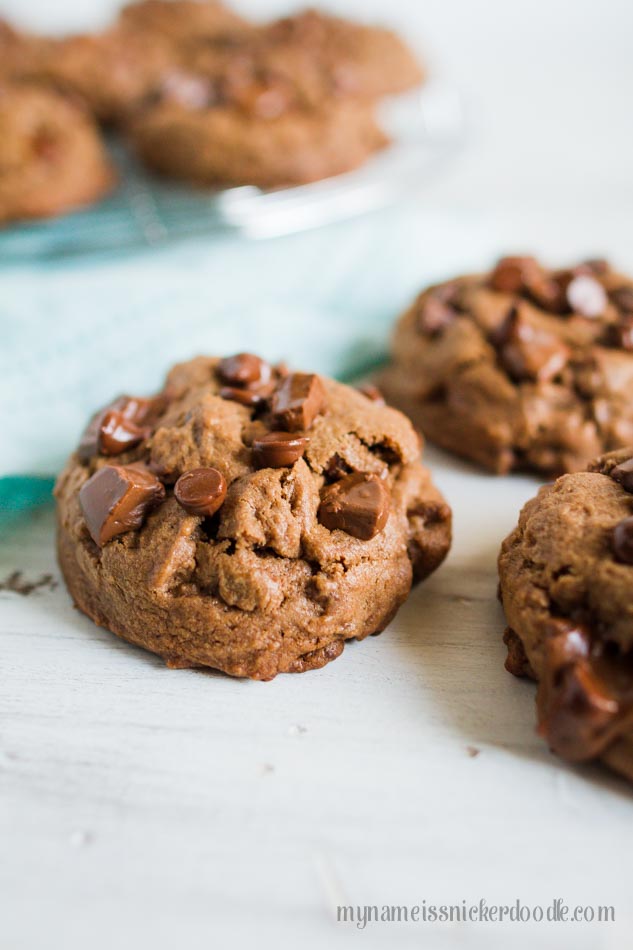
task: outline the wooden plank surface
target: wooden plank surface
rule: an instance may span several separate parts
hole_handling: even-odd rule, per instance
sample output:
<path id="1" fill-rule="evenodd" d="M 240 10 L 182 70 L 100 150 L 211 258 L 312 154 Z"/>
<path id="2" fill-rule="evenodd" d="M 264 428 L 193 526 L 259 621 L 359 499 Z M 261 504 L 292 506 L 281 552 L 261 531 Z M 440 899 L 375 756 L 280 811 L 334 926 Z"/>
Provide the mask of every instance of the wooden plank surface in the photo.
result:
<path id="1" fill-rule="evenodd" d="M 22 583 L 41 582 L 30 594 L 0 590 L 0 787 L 1 791 L 0 944 L 3 948 L 110 947 L 319 946 L 362 940 L 364 946 L 509 946 L 534 946 L 533 925 L 373 924 L 362 930 L 335 922 L 336 905 L 454 903 L 466 900 L 587 903 L 616 905 L 616 925 L 544 924 L 537 930 L 541 946 L 618 947 L 617 934 L 626 932 L 630 888 L 617 859 L 633 842 L 631 793 L 624 783 L 597 768 L 572 769 L 553 758 L 534 733 L 533 687 L 504 672 L 503 618 L 495 597 L 497 548 L 536 482 L 522 478 L 495 480 L 429 451 L 438 479 L 455 510 L 456 538 L 449 560 L 407 603 L 384 635 L 347 646 L 342 657 L 320 672 L 278 678 L 269 684 L 236 681 L 217 674 L 167 670 L 158 660 L 98 629 L 72 608 L 54 560 L 52 511 L 42 510 L 4 534 L 0 550 L 0 582 L 20 570 Z"/>

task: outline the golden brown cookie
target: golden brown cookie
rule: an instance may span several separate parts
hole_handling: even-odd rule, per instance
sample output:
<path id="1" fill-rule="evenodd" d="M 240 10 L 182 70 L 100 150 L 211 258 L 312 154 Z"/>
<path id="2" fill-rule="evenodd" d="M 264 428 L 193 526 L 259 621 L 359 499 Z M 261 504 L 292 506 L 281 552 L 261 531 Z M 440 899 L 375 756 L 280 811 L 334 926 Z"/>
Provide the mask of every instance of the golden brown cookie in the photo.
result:
<path id="1" fill-rule="evenodd" d="M 54 215 L 98 200 L 112 188 L 115 182 L 115 175 L 95 126 L 90 118 L 79 108 L 54 92 L 30 85 L 5 83 L 0 85 L 0 224 L 15 220 Z"/>
<path id="2" fill-rule="evenodd" d="M 122 397 L 95 416 L 57 484 L 59 560 L 75 604 L 97 623 L 163 657 L 170 667 L 214 667 L 236 676 L 268 680 L 280 672 L 298 672 L 322 666 L 340 654 L 346 641 L 382 631 L 416 582 L 435 570 L 447 553 L 450 541 L 450 511 L 420 461 L 420 443 L 407 418 L 345 385 L 314 375 L 276 369 L 249 353 L 222 360 L 199 358 L 173 368 L 159 397 L 149 400 Z"/>
<path id="3" fill-rule="evenodd" d="M 550 270 L 529 257 L 503 258 L 489 274 L 464 277 L 429 288 L 418 297 L 397 324 L 393 340 L 393 360 L 380 382 L 390 402 L 408 414 L 432 441 L 499 474 L 515 469 L 533 469 L 552 474 L 582 469 L 595 455 L 633 442 L 633 281 L 612 270 L 605 261 L 588 261 L 566 269 Z"/>
<path id="4" fill-rule="evenodd" d="M 503 543 L 499 560 L 500 593 L 508 624 L 504 639 L 508 647 L 507 670 L 518 676 L 530 676 L 539 681 L 537 700 L 539 730 L 554 752 L 575 763 L 599 758 L 633 781 L 633 613 L 630 594 L 633 578 L 633 448 L 603 455 L 585 472 L 566 475 L 542 489 L 522 510 L 517 527 Z"/>

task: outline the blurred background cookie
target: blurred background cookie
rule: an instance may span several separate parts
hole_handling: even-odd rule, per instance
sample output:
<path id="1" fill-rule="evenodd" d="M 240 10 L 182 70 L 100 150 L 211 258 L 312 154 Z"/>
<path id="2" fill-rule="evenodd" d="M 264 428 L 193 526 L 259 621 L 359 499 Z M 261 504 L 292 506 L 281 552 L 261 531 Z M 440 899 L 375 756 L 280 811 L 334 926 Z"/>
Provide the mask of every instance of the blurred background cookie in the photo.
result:
<path id="1" fill-rule="evenodd" d="M 53 91 L 24 84 L 0 83 L 0 224 L 14 219 L 43 217 L 60 213 L 96 200 L 108 192 L 115 184 L 115 174 L 92 119 L 79 108 Z"/>

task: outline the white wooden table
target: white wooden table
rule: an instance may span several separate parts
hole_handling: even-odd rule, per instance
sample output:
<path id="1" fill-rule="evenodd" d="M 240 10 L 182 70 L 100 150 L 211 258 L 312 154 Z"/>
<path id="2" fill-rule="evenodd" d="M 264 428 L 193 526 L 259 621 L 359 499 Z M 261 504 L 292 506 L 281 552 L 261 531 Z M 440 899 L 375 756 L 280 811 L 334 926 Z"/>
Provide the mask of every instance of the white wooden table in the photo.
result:
<path id="1" fill-rule="evenodd" d="M 535 491 L 536 482 L 522 478 L 496 480 L 429 450 L 438 480 L 454 508 L 457 535 L 446 565 L 412 596 L 384 635 L 348 645 L 342 657 L 321 671 L 257 684 L 199 672 L 167 670 L 158 660 L 100 630 L 72 608 L 54 560 L 52 512 L 42 511 L 4 537 L 0 552 L 0 581 L 20 569 L 23 583 L 53 575 L 53 580 L 28 594 L 0 591 L 0 786 L 1 790 L 0 945 L 4 950 L 51 948 L 286 946 L 320 947 L 355 940 L 369 947 L 533 947 L 617 947 L 630 926 L 630 885 L 621 859 L 633 846 L 633 795 L 625 783 L 598 768 L 573 769 L 552 757 L 534 732 L 534 687 L 504 672 L 503 618 L 495 597 L 497 542 L 514 523 L 519 505 Z M 376 924 L 360 929 L 336 921 L 336 905 L 458 903 L 482 898 L 491 903 L 524 902 L 615 905 L 616 924 Z"/>
<path id="2" fill-rule="evenodd" d="M 633 851 L 633 791 L 623 782 L 598 768 L 574 769 L 553 758 L 534 733 L 534 688 L 503 671 L 502 614 L 495 598 L 497 547 L 537 483 L 523 477 L 495 480 L 430 451 L 428 457 L 455 512 L 455 545 L 444 567 L 413 595 L 383 636 L 347 646 L 341 658 L 321 671 L 258 684 L 190 671 L 168 671 L 159 661 L 101 631 L 72 609 L 63 585 L 39 587 L 28 596 L 0 590 L 0 949 L 5 950 L 76 950 L 332 946 L 460 948 L 618 948 L 631 945 L 631 891 L 625 858 Z M 492 221 L 491 244 L 566 261 L 581 253 L 611 253 L 622 266 L 633 267 L 631 246 L 633 137 L 631 122 L 633 6 L 626 0 L 487 0 L 482 5 L 462 0 L 392 0 L 387 14 L 419 38 L 439 69 L 473 95 L 480 131 L 468 158 L 425 196 L 423 211 L 456 222 L 483 214 Z M 363 930 L 336 922 L 335 905 L 451 903 L 483 899 L 491 903 L 524 902 L 615 905 L 616 924 L 371 924 Z M 41 512 L 0 538 L 0 582 L 17 569 L 28 583 L 51 573 L 56 581 L 51 512 Z M 0 11 L 49 25 L 90 20 L 83 0 L 0 0 Z M 333 6 L 369 17 L 387 13 L 382 0 L 341 0 Z M 261 13 L 290 3 L 245 0 L 244 9 Z M 115 0 L 96 0 L 90 11 L 110 7 Z"/>

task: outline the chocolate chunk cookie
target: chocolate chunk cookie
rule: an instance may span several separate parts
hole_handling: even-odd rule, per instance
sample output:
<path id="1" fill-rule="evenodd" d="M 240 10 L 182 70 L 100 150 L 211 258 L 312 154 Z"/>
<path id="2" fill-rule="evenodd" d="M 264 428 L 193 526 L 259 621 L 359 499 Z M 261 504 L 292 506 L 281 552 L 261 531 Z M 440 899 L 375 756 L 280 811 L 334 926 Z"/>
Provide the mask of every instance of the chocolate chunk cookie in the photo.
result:
<path id="1" fill-rule="evenodd" d="M 385 146 L 389 141 L 376 123 L 371 104 L 330 94 L 330 76 L 316 62 L 303 59 L 295 50 L 274 51 L 258 43 L 243 46 L 239 53 L 205 49 L 190 58 L 188 71 L 175 72 L 166 78 L 153 104 L 141 112 L 130 125 L 130 138 L 142 161 L 158 172 L 201 185 L 233 185 L 250 184 L 265 188 L 310 182 L 348 171 L 362 164 L 373 152 Z"/>
<path id="2" fill-rule="evenodd" d="M 518 676 L 530 676 L 539 681 L 537 700 L 539 730 L 554 752 L 575 763 L 599 758 L 633 781 L 633 610 L 630 597 L 633 580 L 633 448 L 606 454 L 590 465 L 589 471 L 565 475 L 546 487 L 522 509 L 518 526 L 503 543 L 499 560 L 500 592 L 509 627 L 503 637 L 508 647 L 507 669 Z"/>
<path id="3" fill-rule="evenodd" d="M 214 667 L 232 675 L 266 680 L 281 672 L 299 672 L 320 667 L 341 654 L 345 641 L 382 631 L 407 596 L 412 584 L 434 571 L 448 553 L 451 513 L 419 459 L 419 440 L 406 417 L 351 388 L 313 374 L 288 374 L 249 353 L 226 359 L 199 358 L 173 368 L 162 393 L 153 399 L 121 397 L 94 417 L 57 484 L 59 561 L 77 607 L 118 635 L 160 655 L 172 667 Z"/>
<path id="4" fill-rule="evenodd" d="M 582 469 L 593 456 L 633 442 L 633 281 L 613 271 L 605 261 L 592 260 L 564 270 L 548 270 L 531 257 L 503 258 L 489 274 L 461 278 L 426 289 L 397 323 L 393 343 L 393 362 L 381 382 L 388 399 L 411 416 L 432 441 L 499 474 L 514 469 L 531 469 L 554 474 Z"/>
<path id="5" fill-rule="evenodd" d="M 52 91 L 25 85 L 0 83 L 0 224 L 15 220 L 53 215 L 97 200 L 113 187 L 115 177 L 97 130 L 88 116 L 80 109 Z"/>

